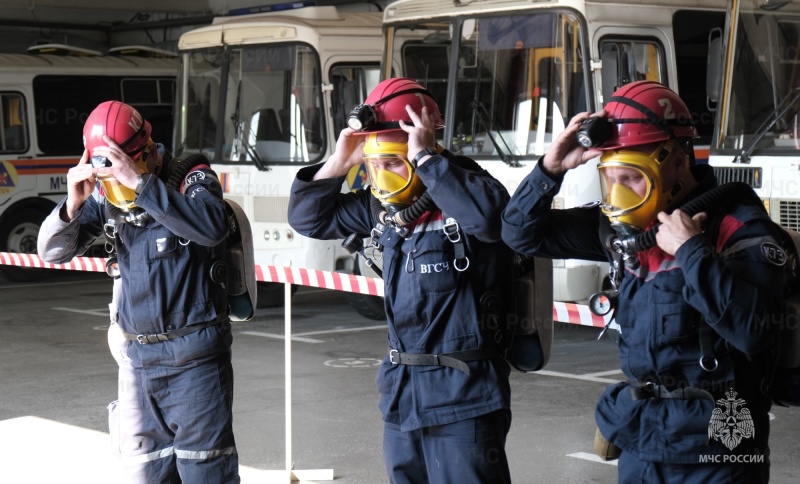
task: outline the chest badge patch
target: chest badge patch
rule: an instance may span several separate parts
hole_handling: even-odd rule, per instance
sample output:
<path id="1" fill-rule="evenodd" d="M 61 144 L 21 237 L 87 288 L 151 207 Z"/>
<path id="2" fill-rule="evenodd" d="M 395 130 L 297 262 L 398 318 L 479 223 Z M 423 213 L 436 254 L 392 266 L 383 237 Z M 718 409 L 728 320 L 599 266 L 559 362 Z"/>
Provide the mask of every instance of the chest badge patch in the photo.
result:
<path id="1" fill-rule="evenodd" d="M 781 247 L 776 244 L 772 242 L 765 242 L 761 244 L 761 251 L 764 256 L 768 261 L 774 265 L 779 266 L 785 265 L 787 258 L 785 251 Z"/>

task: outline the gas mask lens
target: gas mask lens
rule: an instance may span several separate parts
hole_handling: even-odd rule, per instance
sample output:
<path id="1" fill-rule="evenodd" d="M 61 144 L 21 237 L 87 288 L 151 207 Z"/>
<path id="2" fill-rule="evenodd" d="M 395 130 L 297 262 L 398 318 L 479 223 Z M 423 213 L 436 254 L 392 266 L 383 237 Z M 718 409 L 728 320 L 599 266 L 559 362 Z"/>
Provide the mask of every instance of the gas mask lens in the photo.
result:
<path id="1" fill-rule="evenodd" d="M 395 196 L 404 190 L 410 185 L 413 173 L 411 165 L 405 158 L 397 155 L 365 155 L 364 158 L 370 187 L 374 195 L 382 201 Z"/>
<path id="2" fill-rule="evenodd" d="M 649 196 L 652 186 L 650 179 L 645 173 L 636 167 L 628 165 L 616 166 L 604 166 L 599 167 L 601 178 L 601 189 L 603 198 L 602 211 L 608 216 L 619 216 L 630 212 L 642 206 Z"/>

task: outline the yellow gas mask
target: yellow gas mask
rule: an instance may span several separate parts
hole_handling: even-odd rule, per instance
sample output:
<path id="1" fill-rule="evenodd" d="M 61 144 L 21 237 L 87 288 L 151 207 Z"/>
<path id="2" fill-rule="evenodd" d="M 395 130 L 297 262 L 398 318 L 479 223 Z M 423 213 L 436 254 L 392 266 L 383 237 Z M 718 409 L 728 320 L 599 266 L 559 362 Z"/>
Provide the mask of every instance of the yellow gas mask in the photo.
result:
<path id="1" fill-rule="evenodd" d="M 611 220 L 612 227 L 621 234 L 628 235 L 642 231 L 656 219 L 658 213 L 666 210 L 685 197 L 696 184 L 690 175 L 688 160 L 684 161 L 679 170 L 675 184 L 667 191 L 664 186 L 662 163 L 671 157 L 675 151 L 682 149 L 679 141 L 672 139 L 657 146 L 651 154 L 627 149 L 610 150 L 601 155 L 598 167 L 600 175 L 603 201 L 601 207 L 602 212 Z"/>
<path id="2" fill-rule="evenodd" d="M 108 201 L 113 205 L 127 212 L 136 207 L 133 202 L 136 196 L 134 190 L 122 184 L 112 175 L 108 174 L 104 175 L 98 174 L 97 178 L 101 185 Z M 138 171 L 143 174 L 149 172 L 148 164 L 148 160 L 151 155 L 152 149 L 155 145 L 151 138 L 144 147 L 137 153 L 127 153 L 132 159 Z M 106 167 L 111 166 L 111 162 L 103 156 L 92 156 L 90 160 L 93 167 Z"/>
<path id="3" fill-rule="evenodd" d="M 391 141 L 378 141 L 379 133 L 370 133 L 367 137 L 363 148 L 365 164 L 371 192 L 389 212 L 395 212 L 410 205 L 425 191 L 425 187 L 416 175 L 413 164 L 407 159 L 407 143 Z"/>

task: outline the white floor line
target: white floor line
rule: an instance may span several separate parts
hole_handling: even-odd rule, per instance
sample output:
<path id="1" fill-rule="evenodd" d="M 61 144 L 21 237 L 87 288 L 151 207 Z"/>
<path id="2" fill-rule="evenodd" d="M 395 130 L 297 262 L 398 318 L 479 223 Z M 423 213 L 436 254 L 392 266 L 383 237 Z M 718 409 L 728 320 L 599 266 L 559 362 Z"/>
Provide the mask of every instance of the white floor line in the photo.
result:
<path id="1" fill-rule="evenodd" d="M 577 375 L 565 373 L 551 371 L 545 370 L 535 371 L 534 374 L 557 377 L 587 381 L 612 384 L 620 382 L 616 380 L 594 377 L 589 375 Z"/>
<path id="2" fill-rule="evenodd" d="M 311 338 L 307 338 L 304 336 L 325 334 L 342 333 L 355 332 L 369 330 L 385 329 L 388 327 L 385 325 L 380 325 L 361 327 L 324 330 L 300 333 L 294 333 L 292 336 L 292 341 L 295 341 L 311 343 L 322 343 L 325 341 Z M 240 334 L 244 334 L 263 337 L 279 339 L 284 339 L 284 335 L 254 331 L 241 331 Z"/>
<path id="3" fill-rule="evenodd" d="M 262 337 L 278 339 L 283 340 L 285 339 L 283 334 L 275 334 L 253 331 L 243 331 L 238 334 L 243 334 Z M 310 338 L 306 338 L 293 335 L 291 339 L 293 341 L 311 343 L 324 343 L 324 341 Z"/>
<path id="4" fill-rule="evenodd" d="M 295 335 L 304 336 L 321 334 L 338 333 L 355 332 L 368 330 L 387 329 L 387 324 L 371 326 L 347 328 L 328 330 L 315 331 L 311 332 L 297 333 Z"/>
<path id="5" fill-rule="evenodd" d="M 600 372 L 584 374 L 581 376 L 590 377 L 597 377 L 614 375 L 618 374 L 622 374 L 624 372 L 620 369 L 614 369 L 616 370 L 611 370 Z"/>
<path id="6" fill-rule="evenodd" d="M 71 312 L 82 314 L 86 314 L 96 316 L 107 318 L 109 317 L 109 311 L 108 307 L 103 308 L 99 309 L 81 310 L 72 308 L 60 307 L 53 307 L 52 310 Z"/>
<path id="7" fill-rule="evenodd" d="M 567 457 L 571 457 L 600 463 L 608 465 L 617 466 L 618 460 L 605 461 L 595 454 L 583 452 L 575 452 L 577 453 L 566 454 Z"/>

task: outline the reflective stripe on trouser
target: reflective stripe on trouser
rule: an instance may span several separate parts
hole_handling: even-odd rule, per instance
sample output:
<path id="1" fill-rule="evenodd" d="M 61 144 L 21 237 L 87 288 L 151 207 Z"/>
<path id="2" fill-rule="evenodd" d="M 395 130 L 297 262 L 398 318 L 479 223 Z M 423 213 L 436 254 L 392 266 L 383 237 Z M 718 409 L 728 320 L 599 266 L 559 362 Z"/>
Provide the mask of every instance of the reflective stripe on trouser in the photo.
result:
<path id="1" fill-rule="evenodd" d="M 136 369 L 121 363 L 119 370 L 119 400 L 109 405 L 109 423 L 114 451 L 118 452 L 128 483 L 172 482 L 211 483 L 239 483 L 238 460 L 232 428 L 232 413 L 233 377 L 229 351 L 217 359 L 189 368 L 172 368 L 153 370 Z"/>

